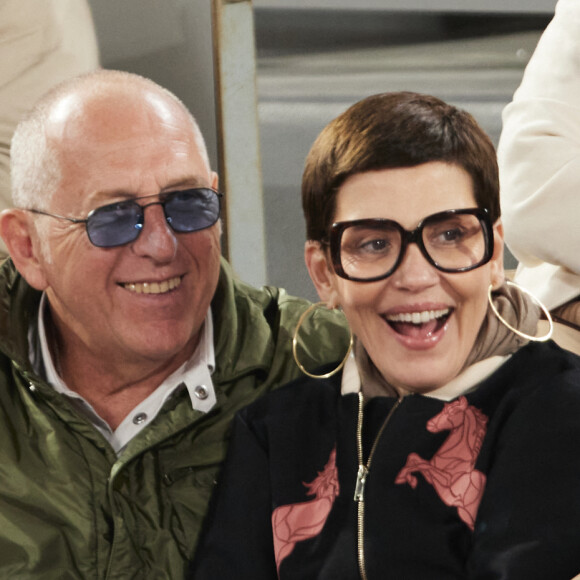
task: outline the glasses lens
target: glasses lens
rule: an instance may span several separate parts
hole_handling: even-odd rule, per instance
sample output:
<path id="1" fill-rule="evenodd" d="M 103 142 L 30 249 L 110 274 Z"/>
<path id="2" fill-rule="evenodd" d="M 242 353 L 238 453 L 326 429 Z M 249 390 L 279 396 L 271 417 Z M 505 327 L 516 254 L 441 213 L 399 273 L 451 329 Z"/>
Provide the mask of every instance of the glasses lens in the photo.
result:
<path id="1" fill-rule="evenodd" d="M 173 193 L 167 196 L 163 204 L 166 218 L 168 222 L 175 231 L 181 233 L 192 232 L 204 229 L 209 227 L 216 223 L 220 214 L 220 207 L 219 196 L 215 191 L 205 188 L 198 188 L 196 189 L 186 190 Z"/>
<path id="2" fill-rule="evenodd" d="M 143 225 L 143 210 L 135 201 L 125 201 L 98 208 L 88 215 L 86 225 L 87 233 L 91 242 L 96 246 L 101 247 L 113 247 L 125 244 L 135 240 L 138 236 Z"/>
<path id="3" fill-rule="evenodd" d="M 382 276 L 389 272 L 395 267 L 400 253 L 402 241 L 401 232 L 393 222 L 386 221 L 369 224 L 353 224 L 344 229 L 340 242 L 340 259 L 343 272 L 352 278 L 364 280 Z"/>
<path id="4" fill-rule="evenodd" d="M 471 214 L 452 214 L 443 216 L 435 216 L 425 221 L 422 233 L 423 243 L 426 251 L 439 268 L 448 271 L 459 271 L 473 268 L 482 263 L 487 257 L 487 238 L 484 226 L 476 216 Z"/>

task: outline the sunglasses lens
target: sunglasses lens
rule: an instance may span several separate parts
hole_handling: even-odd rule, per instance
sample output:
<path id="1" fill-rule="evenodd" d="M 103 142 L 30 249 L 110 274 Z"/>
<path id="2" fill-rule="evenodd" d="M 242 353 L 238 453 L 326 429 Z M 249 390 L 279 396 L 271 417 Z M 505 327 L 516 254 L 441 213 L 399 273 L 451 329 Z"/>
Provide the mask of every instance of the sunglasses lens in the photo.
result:
<path id="1" fill-rule="evenodd" d="M 91 243 L 99 247 L 114 247 L 123 245 L 136 240 L 143 226 L 143 218 L 144 207 L 133 201 L 125 201 L 98 208 L 89 215 L 86 223 L 87 233 Z M 162 203 L 167 221 L 175 232 L 182 233 L 193 232 L 207 228 L 216 223 L 220 214 L 220 204 L 218 194 L 209 188 L 197 188 L 172 193 L 165 196 Z M 157 202 L 149 205 L 156 205 Z"/>
<path id="2" fill-rule="evenodd" d="M 195 188 L 197 189 L 186 190 L 173 193 L 165 198 L 164 209 L 167 220 L 175 232 L 184 233 L 197 231 L 210 227 L 216 223 L 220 214 L 220 206 L 219 197 L 213 190 L 205 188 Z"/>
<path id="3" fill-rule="evenodd" d="M 138 236 L 143 224 L 143 210 L 138 204 L 132 201 L 128 201 L 108 205 L 97 209 L 88 216 L 86 226 L 89 239 L 95 246 L 102 247 L 113 247 L 123 245 L 135 240 Z"/>

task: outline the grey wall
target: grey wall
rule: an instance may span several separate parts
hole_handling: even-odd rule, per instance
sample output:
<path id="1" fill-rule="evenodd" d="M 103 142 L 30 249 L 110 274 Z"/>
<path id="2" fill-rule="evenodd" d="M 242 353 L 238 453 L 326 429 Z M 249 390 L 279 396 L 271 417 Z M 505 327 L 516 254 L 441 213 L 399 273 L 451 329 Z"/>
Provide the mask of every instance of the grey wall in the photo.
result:
<path id="1" fill-rule="evenodd" d="M 89 0 L 92 9 L 101 52 L 103 66 L 137 73 L 151 78 L 180 97 L 197 118 L 206 139 L 212 165 L 217 168 L 217 146 L 213 77 L 211 2 L 207 0 Z"/>
<path id="2" fill-rule="evenodd" d="M 438 11 L 476 12 L 480 13 L 491 12 L 536 13 L 543 13 L 552 12 L 557 0 L 254 0 L 254 6 L 258 8 L 342 10 L 346 9 L 369 10 Z"/>

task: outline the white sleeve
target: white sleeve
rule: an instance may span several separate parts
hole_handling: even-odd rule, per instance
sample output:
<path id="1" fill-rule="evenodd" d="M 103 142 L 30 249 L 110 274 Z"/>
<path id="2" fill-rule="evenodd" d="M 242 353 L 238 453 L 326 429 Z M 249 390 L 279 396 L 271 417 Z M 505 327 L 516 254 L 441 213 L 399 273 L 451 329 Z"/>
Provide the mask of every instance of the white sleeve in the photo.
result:
<path id="1" fill-rule="evenodd" d="M 503 112 L 503 129 L 498 148 L 500 172 L 502 212 L 507 245 L 520 262 L 517 278 L 546 302 L 548 307 L 554 307 L 580 294 L 580 0 L 559 0 L 554 17 L 542 36 L 524 74 L 522 82 L 513 99 Z"/>
<path id="2" fill-rule="evenodd" d="M 11 138 L 17 124 L 23 116 L 49 88 L 68 78 L 96 69 L 99 65 L 99 51 L 91 12 L 87 0 L 0 0 L 0 210 L 11 206 L 9 166 L 9 151 Z M 0 239 L 0 253 L 5 252 L 5 247 Z"/>

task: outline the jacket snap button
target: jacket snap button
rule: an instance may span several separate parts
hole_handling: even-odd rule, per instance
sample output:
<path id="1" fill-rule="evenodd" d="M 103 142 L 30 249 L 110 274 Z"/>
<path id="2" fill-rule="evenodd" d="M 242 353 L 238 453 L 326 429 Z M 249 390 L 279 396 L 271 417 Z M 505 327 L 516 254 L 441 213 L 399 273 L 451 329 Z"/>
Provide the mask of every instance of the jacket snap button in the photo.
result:
<path id="1" fill-rule="evenodd" d="M 133 417 L 133 422 L 135 425 L 139 425 L 143 423 L 147 418 L 147 414 L 145 413 L 139 413 Z"/>
<path id="2" fill-rule="evenodd" d="M 207 387 L 204 385 L 200 385 L 196 387 L 194 391 L 197 398 L 201 400 L 203 400 L 207 399 L 209 395 Z"/>

